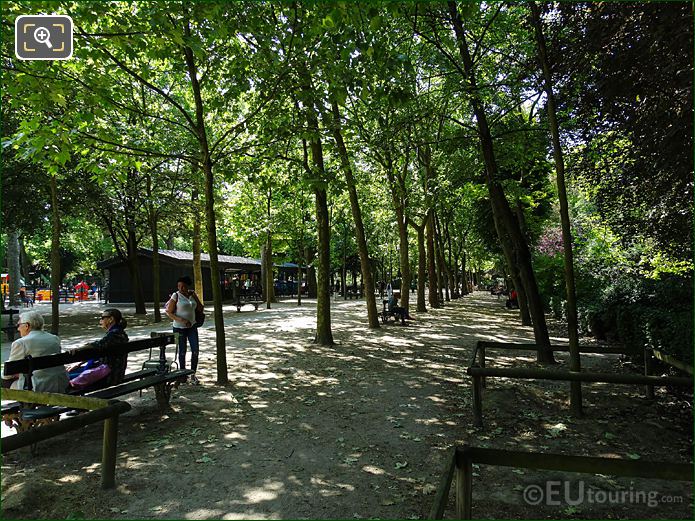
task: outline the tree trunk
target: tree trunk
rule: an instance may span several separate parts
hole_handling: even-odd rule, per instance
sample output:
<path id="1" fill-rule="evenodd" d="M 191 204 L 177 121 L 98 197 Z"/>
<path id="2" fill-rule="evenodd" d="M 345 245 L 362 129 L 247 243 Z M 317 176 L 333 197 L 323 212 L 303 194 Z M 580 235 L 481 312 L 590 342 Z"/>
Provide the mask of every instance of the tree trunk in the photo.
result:
<path id="1" fill-rule="evenodd" d="M 318 239 L 317 299 L 317 324 L 315 344 L 330 346 L 334 344 L 331 327 L 329 275 L 330 265 L 330 227 L 328 215 L 327 196 L 326 189 L 316 186 L 314 190 L 316 203 L 316 212 Z M 316 166 L 320 166 L 320 171 L 323 172 L 323 161 L 320 141 L 316 137 L 316 141 L 312 141 L 312 154 Z"/>
<path id="2" fill-rule="evenodd" d="M 274 287 L 274 269 L 272 257 L 272 238 L 270 230 L 267 235 L 266 242 L 264 249 L 265 255 L 265 277 L 264 282 L 265 286 L 266 308 L 271 310 L 271 303 L 275 302 Z"/>
<path id="3" fill-rule="evenodd" d="M 195 129 L 199 144 L 202 166 L 205 179 L 205 201 L 206 227 L 210 260 L 210 271 L 214 310 L 214 323 L 216 339 L 217 374 L 217 385 L 224 385 L 228 384 L 228 372 L 226 358 L 226 345 L 222 303 L 217 245 L 216 222 L 214 203 L 214 178 L 207 137 L 205 122 L 205 116 L 194 55 L 190 47 L 185 46 L 184 50 L 189 77 L 194 97 L 196 112 L 196 125 Z M 185 29 L 186 36 L 190 36 L 190 25 L 186 22 Z"/>
<path id="4" fill-rule="evenodd" d="M 16 308 L 20 306 L 19 294 L 20 286 L 20 278 L 21 274 L 20 263 L 19 232 L 14 230 L 7 233 L 7 257 L 9 280 L 8 288 L 9 294 L 9 308 Z"/>
<path id="5" fill-rule="evenodd" d="M 317 344 L 330 346 L 334 344 L 331 327 L 330 298 L 330 227 L 327 197 L 326 183 L 317 182 L 312 185 L 315 198 L 317 234 L 318 238 L 317 245 L 317 317 L 316 335 L 314 340 Z M 325 181 L 326 177 L 318 118 L 313 103 L 309 103 L 305 110 L 307 126 L 311 134 L 310 147 L 314 178 Z M 302 88 L 308 99 L 314 100 L 315 98 L 307 66 L 299 73 L 303 76 L 304 84 Z"/>
<path id="6" fill-rule="evenodd" d="M 126 263 L 130 276 L 133 287 L 133 292 L 135 307 L 135 314 L 146 315 L 146 309 L 140 269 L 138 258 L 138 253 L 136 231 L 130 224 L 127 230 L 127 256 Z"/>
<path id="7" fill-rule="evenodd" d="M 410 146 L 406 145 L 402 170 L 400 175 L 397 175 L 394 168 L 390 148 L 387 148 L 386 155 L 385 167 L 391 190 L 392 199 L 396 216 L 399 233 L 399 258 L 401 274 L 401 305 L 409 312 L 410 286 L 412 278 L 409 255 L 408 224 L 408 218 L 406 212 L 406 195 L 407 191 L 406 178 L 410 161 Z M 382 280 L 386 279 L 382 275 Z M 383 300 L 383 290 L 381 297 Z"/>
<path id="8" fill-rule="evenodd" d="M 350 204 L 354 222 L 363 283 L 367 307 L 369 328 L 379 328 L 379 319 L 374 288 L 374 282 L 372 276 L 369 259 L 369 254 L 355 180 L 342 134 L 338 104 L 334 99 L 332 103 L 332 116 L 333 135 L 336 142 L 348 188 Z"/>
<path id="9" fill-rule="evenodd" d="M 418 255 L 418 269 L 417 292 L 417 312 L 427 312 L 425 292 L 426 268 L 427 270 L 426 261 L 425 232 L 425 224 L 417 226 L 411 221 L 408 222 L 415 228 L 417 233 Z"/>
<path id="10" fill-rule="evenodd" d="M 199 195 L 197 189 L 194 189 L 192 193 L 193 223 L 193 262 L 194 288 L 196 293 L 202 302 L 204 302 L 204 289 L 201 257 L 202 249 L 201 228 L 199 214 Z M 194 168 L 194 171 L 197 175 L 197 169 Z"/>
<path id="11" fill-rule="evenodd" d="M 427 258 L 428 288 L 428 299 L 430 307 L 435 308 L 440 308 L 438 285 L 438 276 L 436 268 L 436 258 L 434 246 L 434 213 L 432 209 L 429 209 L 427 215 L 425 226 L 426 230 Z"/>
<path id="12" fill-rule="evenodd" d="M 51 247 L 51 285 L 52 305 L 51 309 L 52 313 L 51 326 L 51 333 L 58 336 L 59 330 L 59 293 L 61 281 L 60 243 L 61 225 L 60 210 L 58 206 L 58 196 L 57 179 L 55 175 L 52 175 L 50 180 L 51 198 L 51 214 L 52 224 Z"/>
<path id="13" fill-rule="evenodd" d="M 439 217 L 435 213 L 435 236 L 437 240 L 437 248 L 440 267 L 440 273 L 442 273 L 443 279 L 443 285 L 445 289 L 445 301 L 450 302 L 454 292 L 452 285 L 453 283 L 453 279 L 449 264 L 446 260 L 444 245 L 444 238 Z"/>
<path id="14" fill-rule="evenodd" d="M 463 63 L 471 102 L 477 123 L 485 167 L 486 180 L 493 211 L 493 219 L 497 215 L 498 231 L 503 247 L 511 245 L 511 251 L 506 252 L 507 258 L 511 257 L 512 263 L 518 266 L 522 283 L 526 292 L 533 323 L 535 341 L 538 347 L 538 363 L 554 363 L 543 307 L 532 266 L 530 252 L 526 241 L 512 212 L 499 181 L 498 169 L 491 135 L 482 101 L 478 98 L 478 90 L 473 70 L 473 63 L 468 48 L 461 19 L 454 1 L 449 0 L 448 5 L 451 19 L 458 44 L 459 53 Z"/>
<path id="15" fill-rule="evenodd" d="M 158 221 L 156 211 L 151 204 L 148 204 L 148 208 L 150 228 L 152 244 L 152 259 L 153 281 L 153 295 L 154 323 L 162 322 L 160 304 L 161 299 L 160 290 L 160 266 L 158 238 Z M 148 199 L 152 202 L 151 176 L 147 175 L 147 182 Z"/>
<path id="16" fill-rule="evenodd" d="M 302 265 L 301 254 L 299 258 L 299 262 L 297 270 L 297 306 L 301 306 L 302 304 L 301 289 L 302 291 Z"/>
<path id="17" fill-rule="evenodd" d="M 30 268 L 31 266 L 29 257 L 26 251 L 24 239 L 21 237 L 19 237 L 20 264 L 20 270 L 22 275 L 25 280 L 25 284 L 29 282 L 30 272 Z"/>
<path id="18" fill-rule="evenodd" d="M 556 168 L 556 180 L 558 189 L 564 253 L 564 267 L 567 302 L 567 314 L 570 354 L 570 371 L 581 371 L 579 347 L 575 281 L 574 277 L 572 239 L 565 179 L 564 162 L 560 141 L 550 66 L 548 61 L 539 8 L 535 2 L 531 2 L 529 6 L 531 10 L 532 18 L 541 65 L 543 70 L 544 86 L 547 97 L 547 108 L 549 125 L 552 139 L 554 160 Z M 570 398 L 570 410 L 576 416 L 582 415 L 582 398 L 580 382 L 573 382 Z"/>
<path id="19" fill-rule="evenodd" d="M 154 322 L 158 323 L 162 321 L 161 314 L 161 299 L 160 290 L 161 280 L 159 252 L 157 223 L 157 219 L 156 215 L 152 215 L 151 220 L 151 231 L 153 248 L 152 249 L 153 279 L 153 296 L 154 318 Z"/>

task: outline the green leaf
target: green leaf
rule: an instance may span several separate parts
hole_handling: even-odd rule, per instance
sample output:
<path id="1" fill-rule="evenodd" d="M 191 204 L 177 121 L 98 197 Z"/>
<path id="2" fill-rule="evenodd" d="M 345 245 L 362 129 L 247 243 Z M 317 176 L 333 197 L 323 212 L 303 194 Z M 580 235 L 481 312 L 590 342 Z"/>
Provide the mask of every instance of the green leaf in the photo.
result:
<path id="1" fill-rule="evenodd" d="M 380 27 L 381 29 L 382 23 L 383 21 L 381 16 L 375 16 L 370 20 L 370 24 L 369 26 L 371 31 L 377 31 Z"/>

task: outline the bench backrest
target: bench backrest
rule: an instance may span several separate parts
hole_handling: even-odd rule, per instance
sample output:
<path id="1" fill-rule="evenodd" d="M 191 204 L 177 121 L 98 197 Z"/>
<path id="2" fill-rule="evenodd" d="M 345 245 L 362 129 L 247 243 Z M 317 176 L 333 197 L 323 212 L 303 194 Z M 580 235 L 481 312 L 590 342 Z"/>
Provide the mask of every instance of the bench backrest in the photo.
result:
<path id="1" fill-rule="evenodd" d="M 29 357 L 22 360 L 9 361 L 4 364 L 3 374 L 7 376 L 20 373 L 27 374 L 39 369 L 43 369 L 85 361 L 97 357 L 120 357 L 126 359 L 128 353 L 156 347 L 162 347 L 174 343 L 174 333 L 162 336 L 135 340 L 124 344 L 112 346 L 106 349 L 93 347 L 33 358 Z M 125 371 L 125 363 L 122 367 L 114 368 L 114 372 L 119 374 Z"/>

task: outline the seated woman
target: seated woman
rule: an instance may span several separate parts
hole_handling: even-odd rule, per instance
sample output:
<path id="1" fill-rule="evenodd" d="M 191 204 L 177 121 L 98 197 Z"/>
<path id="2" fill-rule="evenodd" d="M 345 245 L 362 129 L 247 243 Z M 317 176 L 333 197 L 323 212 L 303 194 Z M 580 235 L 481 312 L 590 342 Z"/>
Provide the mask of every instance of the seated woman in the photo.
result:
<path id="1" fill-rule="evenodd" d="M 389 311 L 401 317 L 401 324 L 405 325 L 405 321 L 407 314 L 406 309 L 397 305 L 398 303 L 399 293 L 393 292 L 389 297 L 388 301 L 389 307 Z"/>
<path id="2" fill-rule="evenodd" d="M 127 355 L 123 354 L 115 355 L 106 354 L 104 356 L 95 358 L 70 366 L 68 370 L 70 377 L 70 385 L 75 388 L 83 388 L 107 377 L 112 372 L 118 374 L 124 372 Z M 104 350 L 112 346 L 128 343 L 129 339 L 125 331 L 127 324 L 119 310 L 115 308 L 104 309 L 100 318 L 100 326 L 106 331 L 106 335 L 99 340 L 90 343 L 79 349 L 94 348 L 100 348 Z"/>
<path id="3" fill-rule="evenodd" d="M 43 331 L 44 320 L 41 314 L 35 310 L 19 314 L 19 320 L 17 328 L 21 337 L 12 343 L 8 361 L 21 360 L 28 355 L 35 357 L 61 353 L 60 339 L 56 336 Z M 65 393 L 68 387 L 68 376 L 63 366 L 32 371 L 32 390 L 38 392 Z M 24 390 L 26 382 L 23 374 L 3 376 L 3 388 L 8 384 L 13 389 Z"/>

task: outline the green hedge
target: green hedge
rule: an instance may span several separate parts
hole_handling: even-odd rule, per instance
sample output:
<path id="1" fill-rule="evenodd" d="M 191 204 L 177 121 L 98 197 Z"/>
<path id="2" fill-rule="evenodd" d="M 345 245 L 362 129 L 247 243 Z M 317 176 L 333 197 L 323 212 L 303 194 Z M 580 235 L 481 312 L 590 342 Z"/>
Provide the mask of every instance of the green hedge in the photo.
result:
<path id="1" fill-rule="evenodd" d="M 580 333 L 616 341 L 638 354 L 646 347 L 658 349 L 688 363 L 693 363 L 693 294 L 692 277 L 669 275 L 656 279 L 650 279 L 631 272 L 614 269 L 601 270 L 592 265 L 586 269 L 578 268 L 576 282 Z M 562 260 L 561 256 L 548 257 L 538 255 L 534 264 L 540 289 L 547 312 L 552 312 L 558 318 L 564 318 L 565 300 Z"/>

